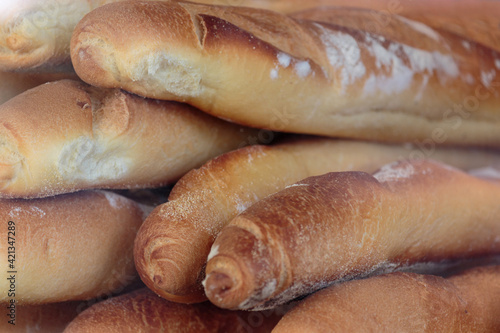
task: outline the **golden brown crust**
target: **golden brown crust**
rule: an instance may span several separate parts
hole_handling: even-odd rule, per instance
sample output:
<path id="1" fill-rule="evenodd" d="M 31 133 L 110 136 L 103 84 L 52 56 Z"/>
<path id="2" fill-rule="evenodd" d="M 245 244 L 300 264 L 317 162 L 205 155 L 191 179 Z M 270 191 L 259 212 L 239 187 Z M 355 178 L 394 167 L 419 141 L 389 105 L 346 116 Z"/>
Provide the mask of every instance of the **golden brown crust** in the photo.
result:
<path id="1" fill-rule="evenodd" d="M 20 199 L 0 200 L 0 213 L 4 226 L 0 233 L 5 241 L 0 244 L 2 265 L 13 271 L 15 288 L 11 292 L 11 280 L 4 279 L 0 280 L 1 294 L 0 302 L 8 302 L 13 298 L 19 304 L 33 304 L 74 300 L 84 300 L 121 290 L 137 278 L 133 260 L 133 241 L 143 219 L 143 212 L 134 202 L 111 192 L 97 191 L 88 191 L 41 199 L 25 200 Z M 7 256 L 13 251 L 15 256 Z M 14 258 L 13 262 L 7 261 Z"/>
<path id="2" fill-rule="evenodd" d="M 254 131 L 216 119 L 184 104 L 146 99 L 117 90 L 101 90 L 76 81 L 63 80 L 36 87 L 14 98 L 0 106 L 0 136 L 2 157 L 0 163 L 0 197 L 40 197 L 90 188 L 134 188 L 157 187 L 174 181 L 191 169 L 200 165 L 207 160 L 222 153 L 247 144 L 249 137 Z"/>
<path id="3" fill-rule="evenodd" d="M 473 269 L 458 276 L 447 279 L 434 276 L 429 276 L 406 273 L 394 273 L 362 280 L 351 281 L 330 287 L 310 296 L 285 315 L 273 331 L 277 333 L 284 332 L 376 332 L 388 331 L 407 332 L 497 332 L 500 328 L 498 313 L 500 309 L 500 265 Z"/>
<path id="4" fill-rule="evenodd" d="M 436 148 L 427 144 L 423 147 L 407 145 L 403 146 L 319 138 L 299 138 L 290 142 L 274 146 L 252 146 L 224 154 L 208 162 L 199 169 L 189 172 L 177 182 L 170 195 L 169 202 L 157 207 L 148 217 L 138 233 L 135 246 L 135 259 L 137 268 L 143 281 L 158 294 L 170 300 L 182 302 L 197 302 L 206 298 L 200 282 L 204 277 L 204 267 L 213 241 L 222 228 L 234 217 L 259 200 L 282 189 L 286 186 L 307 177 L 333 171 L 362 170 L 371 173 L 381 166 L 394 160 L 425 157 L 437 159 L 466 170 L 491 165 L 500 165 L 500 156 L 494 151 L 469 150 Z"/>
<path id="5" fill-rule="evenodd" d="M 497 112 L 500 96 L 497 73 L 500 69 L 500 55 L 491 49 L 448 33 L 441 33 L 421 24 L 403 18 L 398 21 L 403 42 L 391 38 L 394 34 L 389 24 L 378 34 L 336 25 L 334 20 L 327 22 L 322 21 L 296 20 L 284 15 L 264 10 L 235 7 L 220 7 L 178 2 L 121 2 L 101 7 L 86 16 L 75 29 L 72 39 L 72 58 L 76 71 L 85 82 L 104 87 L 118 87 L 150 97 L 185 101 L 213 115 L 251 126 L 292 132 L 391 141 L 423 140 L 431 136 L 438 129 L 446 137 L 442 143 L 453 143 L 497 146 L 500 120 Z M 124 26 L 141 26 L 132 34 Z M 454 116 L 460 119 L 458 132 Z M 156 35 L 155 40 L 147 41 L 150 35 Z"/>
<path id="6" fill-rule="evenodd" d="M 207 302 L 199 304 L 189 305 L 170 302 L 157 296 L 148 289 L 141 289 L 131 293 L 109 299 L 93 306 L 81 313 L 67 328 L 64 332 L 69 333 L 102 332 L 116 333 L 157 332 L 237 332 L 270 332 L 282 315 L 279 310 L 271 312 L 254 313 L 223 310 L 216 307 Z"/>
<path id="7" fill-rule="evenodd" d="M 485 181 L 440 164 L 427 161 L 413 161 L 387 165 L 373 175 L 359 172 L 331 173 L 316 177 L 310 177 L 258 202 L 232 220 L 221 232 L 214 243 L 206 268 L 205 292 L 210 300 L 220 307 L 232 309 L 255 309 L 271 307 L 309 293 L 341 280 L 365 275 L 382 268 L 394 269 L 418 262 L 437 262 L 478 256 L 500 252 L 500 227 L 496 221 L 500 208 L 497 200 L 500 190 L 498 183 Z"/>

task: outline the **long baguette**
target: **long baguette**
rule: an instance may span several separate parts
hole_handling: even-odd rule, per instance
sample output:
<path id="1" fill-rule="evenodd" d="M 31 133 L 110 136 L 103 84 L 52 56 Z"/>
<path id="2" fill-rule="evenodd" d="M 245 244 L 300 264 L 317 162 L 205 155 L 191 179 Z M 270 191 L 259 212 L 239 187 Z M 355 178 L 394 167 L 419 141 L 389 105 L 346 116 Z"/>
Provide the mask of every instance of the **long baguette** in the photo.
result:
<path id="1" fill-rule="evenodd" d="M 388 27 L 378 34 L 337 26 L 331 22 L 300 20 L 270 11 L 237 7 L 222 7 L 177 2 L 123 2 L 103 6 L 86 15 L 76 27 L 72 38 L 71 55 L 76 72 L 85 82 L 104 87 L 119 87 L 143 96 L 187 102 L 213 115 L 251 126 L 291 132 L 392 141 L 424 140 L 439 131 L 446 139 L 442 143 L 498 146 L 500 141 L 500 116 L 498 110 L 500 95 L 497 73 L 500 69 L 500 54 L 477 43 L 467 49 L 464 45 L 465 40 L 455 35 L 422 28 L 408 20 L 399 20 L 397 34 Z"/>
<path id="2" fill-rule="evenodd" d="M 20 199 L 0 200 L 0 218 L 2 222 L 0 233 L 3 240 L 0 244 L 1 263 L 8 271 L 0 281 L 0 302 L 10 302 L 14 300 L 16 304 L 34 304 L 75 300 L 84 300 L 122 290 L 137 278 L 133 260 L 133 241 L 144 218 L 143 212 L 136 203 L 112 192 L 90 191 L 41 199 L 25 200 Z"/>
<path id="3" fill-rule="evenodd" d="M 309 297 L 285 315 L 273 331 L 275 333 L 312 332 L 415 332 L 439 332 L 470 333 L 475 332 L 490 333 L 500 332 L 500 265 L 473 269 L 459 275 L 446 279 L 434 276 L 429 276 L 406 273 L 394 273 L 362 280 L 352 281 L 330 287 Z"/>
<path id="4" fill-rule="evenodd" d="M 498 222 L 500 182 L 483 180 L 428 160 L 388 164 L 373 175 L 360 172 L 329 173 L 321 176 L 308 178 L 258 202 L 232 220 L 221 232 L 213 244 L 207 265 L 204 283 L 207 296 L 217 306 L 232 309 L 260 309 L 277 305 L 342 280 L 367 275 L 377 270 L 403 267 L 416 263 L 472 258 L 480 255 L 500 253 L 500 226 Z"/>
<path id="5" fill-rule="evenodd" d="M 92 188 L 140 188 L 161 186 L 174 181 L 191 169 L 220 154 L 249 143 L 249 137 L 257 132 L 209 116 L 184 104 L 151 100 L 132 95 L 118 90 L 101 90 L 76 81 L 64 80 L 42 85 L 17 96 L 0 106 L 0 197 L 40 197 Z"/>
<path id="6" fill-rule="evenodd" d="M 172 332 L 170 333 L 211 332 L 226 332 L 237 333 L 250 332 L 261 333 L 270 332 L 284 313 L 279 311 L 256 313 L 237 311 L 230 311 L 217 308 L 208 302 L 194 305 L 189 305 L 170 302 L 159 297 L 148 289 L 141 289 L 131 293 L 109 299 L 93 306 L 83 312 L 73 320 L 64 332 L 69 333 L 91 333 L 96 332 L 121 333 Z"/>
<path id="7" fill-rule="evenodd" d="M 138 233 L 135 244 L 134 256 L 139 274 L 147 286 L 163 297 L 178 302 L 194 302 L 206 299 L 201 282 L 204 277 L 204 267 L 213 241 L 223 227 L 238 214 L 259 200 L 284 188 L 288 185 L 308 177 L 335 171 L 360 170 L 372 173 L 383 165 L 399 159 L 430 157 L 466 170 L 480 168 L 484 166 L 500 166 L 500 156 L 498 152 L 467 149 L 436 148 L 429 144 L 413 146 L 409 145 L 402 146 L 318 138 L 300 138 L 289 142 L 271 146 L 252 146 L 222 155 L 208 162 L 199 169 L 191 171 L 178 181 L 170 194 L 169 202 L 159 206 L 149 215 Z"/>

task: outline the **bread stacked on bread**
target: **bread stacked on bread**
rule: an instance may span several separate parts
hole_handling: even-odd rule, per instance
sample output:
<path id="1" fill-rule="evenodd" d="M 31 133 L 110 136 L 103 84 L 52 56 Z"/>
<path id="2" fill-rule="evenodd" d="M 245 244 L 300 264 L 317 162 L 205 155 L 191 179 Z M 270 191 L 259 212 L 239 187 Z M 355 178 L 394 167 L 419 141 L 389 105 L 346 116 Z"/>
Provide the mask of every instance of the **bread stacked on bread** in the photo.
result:
<path id="1" fill-rule="evenodd" d="M 138 271 L 146 285 L 162 296 L 172 301 L 193 302 L 206 299 L 205 293 L 201 283 L 205 276 L 205 265 L 213 242 L 222 229 L 235 217 L 259 201 L 291 184 L 308 177 L 321 175 L 328 172 L 357 170 L 374 173 L 380 166 L 417 152 L 417 147 L 408 145 L 387 145 L 369 142 L 343 141 L 325 138 L 306 139 L 301 138 L 272 146 L 250 146 L 220 156 L 201 167 L 188 173 L 176 183 L 169 197 L 169 202 L 159 206 L 149 215 L 139 232 L 135 244 L 135 258 Z M 476 169 L 482 165 L 498 165 L 500 156 L 479 150 L 467 149 L 437 148 L 430 157 L 466 170 Z"/>
<path id="2" fill-rule="evenodd" d="M 209 113 L 241 124 L 281 131 L 395 142 L 418 140 L 434 137 L 441 143 L 454 144 L 496 146 L 500 140 L 499 89 L 496 74 L 500 69 L 500 53 L 446 31 L 438 31 L 412 21 L 395 17 L 385 28 L 377 33 L 365 31 L 365 19 L 353 20 L 348 27 L 335 24 L 336 8 L 320 8 L 321 20 L 296 19 L 275 12 L 237 7 L 223 7 L 177 2 L 136 2 L 116 3 L 101 7 L 85 16 L 76 27 L 72 39 L 71 56 L 76 72 L 84 81 L 100 87 L 121 88 L 143 96 L 187 102 Z M 471 105 L 468 97 L 478 99 L 478 105 Z M 132 31 L 134 25 L 141 28 Z"/>
<path id="3" fill-rule="evenodd" d="M 155 332 L 159 331 L 260 332 L 302 330 L 422 330 L 431 327 L 493 332 L 498 329 L 496 296 L 500 275 L 497 268 L 481 269 L 448 279 L 406 273 L 378 276 L 392 270 L 441 275 L 462 267 L 500 262 L 499 196 L 500 192 L 500 48 L 494 32 L 486 36 L 482 32 L 496 28 L 498 5 L 487 2 L 481 11 L 462 0 L 449 12 L 451 2 L 422 2 L 401 6 L 356 0 L 348 8 L 343 0 L 296 1 L 224 0 L 174 1 L 26 1 L 0 13 L 0 70 L 53 75 L 71 78 L 35 86 L 0 105 L 0 206 L 7 227 L 0 231 L 7 239 L 15 226 L 15 259 L 9 260 L 14 244 L 0 243 L 3 266 L 14 274 L 0 284 L 3 305 L 15 304 L 19 311 L 18 329 L 60 330 L 76 316 L 66 332 Z M 136 190 L 158 190 L 170 192 L 167 203 L 157 199 L 147 207 L 139 203 Z M 414 320 L 404 321 L 379 309 L 377 293 L 370 297 L 368 289 L 381 293 L 401 317 L 415 309 Z M 55 308 L 67 305 L 68 315 L 48 326 Z M 485 23 L 474 29 L 462 14 Z M 316 316 L 328 317 L 324 325 L 316 324 Z M 298 303 L 297 308 L 281 319 L 284 313 Z M 385 292 L 393 285 L 394 298 Z"/>

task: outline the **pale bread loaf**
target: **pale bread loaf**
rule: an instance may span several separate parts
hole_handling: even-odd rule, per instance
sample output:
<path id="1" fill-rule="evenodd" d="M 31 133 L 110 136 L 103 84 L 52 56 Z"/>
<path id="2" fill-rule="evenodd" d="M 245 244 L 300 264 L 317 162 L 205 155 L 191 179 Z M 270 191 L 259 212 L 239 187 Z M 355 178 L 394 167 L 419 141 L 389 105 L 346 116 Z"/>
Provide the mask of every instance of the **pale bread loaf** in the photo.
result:
<path id="1" fill-rule="evenodd" d="M 492 333 L 500 331 L 500 266 L 491 266 L 472 269 L 456 276 L 446 279 L 434 276 L 429 276 L 406 273 L 394 273 L 362 280 L 352 281 L 330 287 L 310 296 L 285 315 L 273 332 L 280 333 L 308 332 L 312 333 L 327 332 L 332 333 L 339 332 L 435 332 Z"/>
<path id="2" fill-rule="evenodd" d="M 433 158 L 466 170 L 477 169 L 487 166 L 500 166 L 500 156 L 497 151 L 437 148 L 427 143 L 415 146 L 409 145 L 400 146 L 366 142 L 346 141 L 321 138 L 299 138 L 290 142 L 269 146 L 252 146 L 224 154 L 208 162 L 199 169 L 191 171 L 179 180 L 174 187 L 167 203 L 159 206 L 150 214 L 142 226 L 137 236 L 134 253 L 137 270 L 147 286 L 163 297 L 178 302 L 194 302 L 206 299 L 201 283 L 204 277 L 204 269 L 211 245 L 220 231 L 230 220 L 253 204 L 271 194 L 280 191 L 287 186 L 304 178 L 334 171 L 360 170 L 372 173 L 383 165 L 399 159 Z"/>
<path id="3" fill-rule="evenodd" d="M 64 80 L 42 85 L 17 96 L 0 106 L 0 197 L 40 197 L 92 188 L 136 188 L 157 187 L 174 181 L 191 169 L 218 155 L 249 143 L 248 139 L 257 132 L 212 117 L 184 104 L 146 99 L 120 91 L 94 88 L 76 81 Z"/>
<path id="4" fill-rule="evenodd" d="M 136 203 L 112 192 L 96 191 L 75 193 L 40 199 L 26 200 L 20 199 L 0 200 L 0 213 L 3 226 L 0 230 L 0 234 L 5 241 L 0 243 L 1 264 L 8 276 L 14 275 L 13 281 L 4 278 L 0 280 L 0 303 L 9 302 L 13 299 L 19 304 L 34 304 L 75 300 L 84 300 L 121 291 L 128 285 L 135 281 L 137 276 L 133 260 L 133 241 L 144 218 L 143 212 Z M 12 288 L 15 295 L 11 295 Z"/>
<path id="5" fill-rule="evenodd" d="M 372 175 L 361 172 L 342 172 L 307 178 L 261 200 L 233 219 L 217 236 L 208 259 L 204 284 L 207 297 L 218 306 L 230 309 L 260 309 L 277 305 L 340 281 L 365 276 L 384 269 L 393 270 L 416 263 L 456 260 L 500 253 L 500 226 L 498 222 L 500 187 L 500 181 L 487 181 L 471 176 L 451 167 L 427 160 L 388 164 Z"/>
<path id="6" fill-rule="evenodd" d="M 399 20 L 397 34 L 388 27 L 377 35 L 360 30 L 337 26 L 332 23 L 298 20 L 270 11 L 237 7 L 221 7 L 177 2 L 124 2 L 103 6 L 91 12 L 80 21 L 73 34 L 71 52 L 76 72 L 85 82 L 104 87 L 119 87 L 143 96 L 187 102 L 211 114 L 243 124 L 283 131 L 388 141 L 423 140 L 439 133 L 443 144 L 461 144 L 498 146 L 500 141 L 500 84 L 496 76 L 500 68 L 500 54 L 476 43 L 468 49 L 463 43 L 468 41 L 450 33 L 440 33 L 429 28 L 424 29 L 408 20 Z"/>

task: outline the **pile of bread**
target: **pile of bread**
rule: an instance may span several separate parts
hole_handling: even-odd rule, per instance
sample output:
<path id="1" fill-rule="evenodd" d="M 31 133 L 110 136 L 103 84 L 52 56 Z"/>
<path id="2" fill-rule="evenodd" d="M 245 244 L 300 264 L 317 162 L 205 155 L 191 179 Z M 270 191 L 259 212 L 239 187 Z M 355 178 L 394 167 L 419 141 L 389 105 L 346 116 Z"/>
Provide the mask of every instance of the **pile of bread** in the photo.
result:
<path id="1" fill-rule="evenodd" d="M 150 1 L 84 0 L 8 1 L 0 5 L 0 255 L 5 278 L 0 279 L 1 301 L 6 314 L 0 323 L 1 332 L 435 332 L 500 332 L 500 28 L 500 2 L 463 0 L 429 1 L 258 0 Z M 7 307 L 14 300 L 15 312 Z"/>

